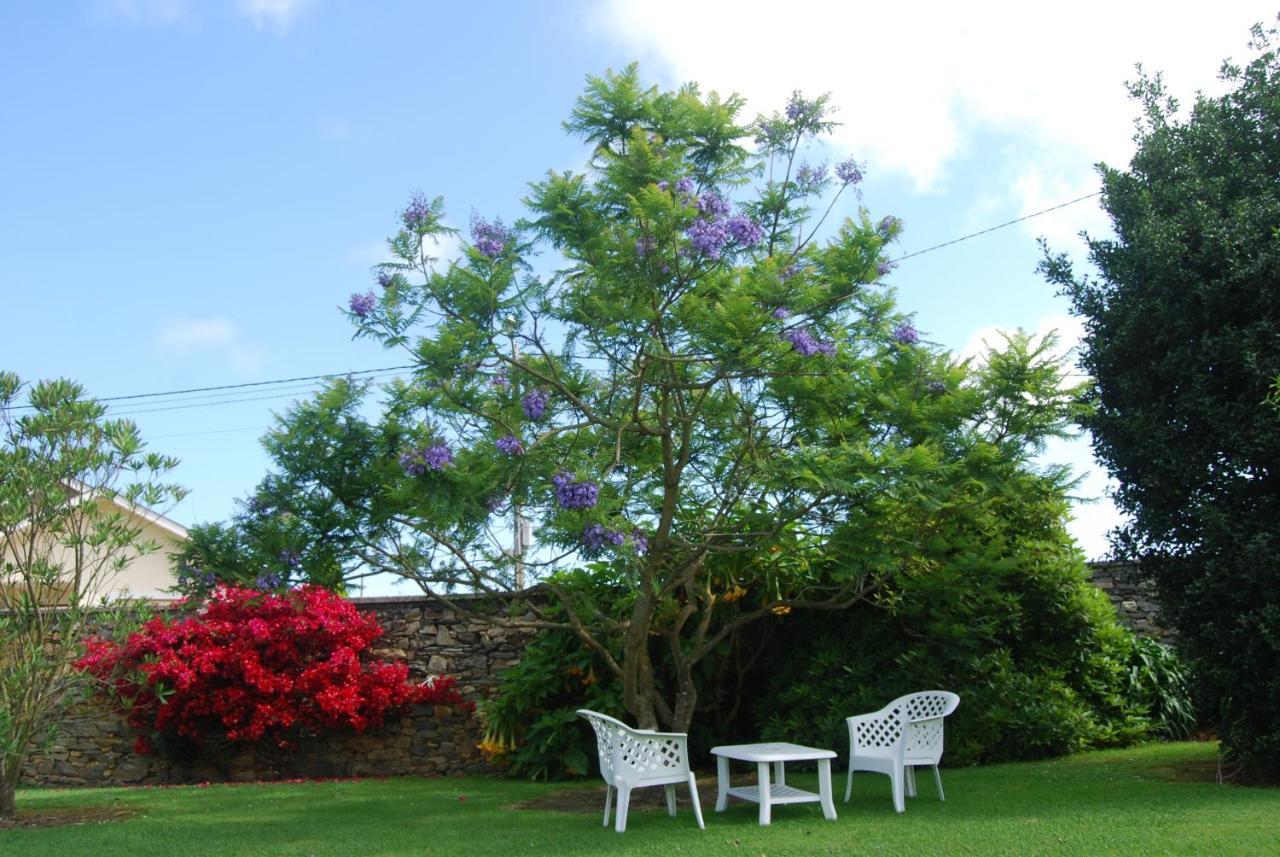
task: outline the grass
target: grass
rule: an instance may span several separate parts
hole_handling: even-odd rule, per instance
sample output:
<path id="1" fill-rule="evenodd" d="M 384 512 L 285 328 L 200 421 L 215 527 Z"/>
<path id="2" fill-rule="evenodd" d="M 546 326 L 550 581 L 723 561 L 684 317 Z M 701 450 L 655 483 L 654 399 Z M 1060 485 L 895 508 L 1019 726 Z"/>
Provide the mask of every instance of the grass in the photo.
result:
<path id="1" fill-rule="evenodd" d="M 1216 745 L 1185 743 L 1089 753 L 1066 759 L 943 771 L 948 801 L 936 801 L 931 775 L 918 777 L 920 794 L 900 817 L 892 811 L 887 777 L 869 774 L 856 776 L 852 803 L 842 803 L 843 775 L 837 777 L 837 822 L 824 822 L 816 804 L 775 807 L 772 827 L 757 827 L 755 805 L 732 801 L 726 813 L 714 813 L 714 791 L 701 790 L 708 828 L 699 832 L 686 805 L 673 820 L 660 810 L 632 811 L 625 835 L 602 828 L 600 814 L 513 809 L 513 804 L 542 797 L 562 786 L 491 779 L 417 779 L 141 789 L 29 790 L 18 792 L 20 812 L 54 814 L 81 808 L 115 820 L 40 828 L 0 829 L 0 855 L 50 854 L 137 855 L 450 855 L 617 855 L 984 854 L 1280 854 L 1280 791 L 1215 785 L 1213 778 Z M 801 785 L 816 778 L 797 773 L 788 781 Z M 575 784 L 568 788 L 599 788 L 599 782 Z"/>

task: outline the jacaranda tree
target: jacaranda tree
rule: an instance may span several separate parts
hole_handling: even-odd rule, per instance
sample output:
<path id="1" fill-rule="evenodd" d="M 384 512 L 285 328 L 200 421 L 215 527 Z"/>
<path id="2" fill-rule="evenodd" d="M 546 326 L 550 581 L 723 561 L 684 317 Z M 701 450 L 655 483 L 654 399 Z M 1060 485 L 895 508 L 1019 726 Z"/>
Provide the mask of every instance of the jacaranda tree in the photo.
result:
<path id="1" fill-rule="evenodd" d="M 435 594 L 510 589 L 520 570 L 556 596 L 541 621 L 573 630 L 621 683 L 623 705 L 640 726 L 686 728 L 695 710 L 698 665 L 748 622 L 804 608 L 841 609 L 874 593 L 894 574 L 927 572 L 916 549 L 953 505 L 995 498 L 1044 437 L 1063 431 L 1072 406 L 1051 359 L 1022 337 L 979 376 L 926 343 L 881 282 L 891 267 L 885 250 L 902 228 L 894 216 L 874 220 L 864 208 L 835 227 L 823 227 L 829 212 L 857 197 L 862 165 L 809 163 L 818 138 L 832 127 L 825 100 L 793 96 L 782 112 L 740 125 L 741 98 L 702 94 L 692 85 L 671 93 L 643 87 L 634 68 L 590 80 L 565 126 L 592 146 L 586 171 L 551 173 L 531 186 L 526 217 L 511 225 L 473 215 L 460 258 L 445 265 L 427 254 L 450 229 L 441 200 L 415 195 L 389 245 L 393 259 L 375 269 L 377 289 L 351 296 L 348 311 L 358 333 L 410 356 L 413 378 L 388 385 L 384 413 L 375 424 L 362 417 L 363 386 L 344 381 L 290 412 L 266 441 L 277 466 L 240 517 L 241 528 L 283 519 L 338 567 L 390 569 Z M 537 545 L 511 550 L 517 519 L 532 522 Z"/>

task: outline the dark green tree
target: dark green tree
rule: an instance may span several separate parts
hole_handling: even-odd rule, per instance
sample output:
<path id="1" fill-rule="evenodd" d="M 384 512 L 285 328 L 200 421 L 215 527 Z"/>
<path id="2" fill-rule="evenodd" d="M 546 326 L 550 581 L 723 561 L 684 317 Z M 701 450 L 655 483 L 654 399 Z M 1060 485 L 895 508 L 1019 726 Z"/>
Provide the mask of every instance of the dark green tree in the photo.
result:
<path id="1" fill-rule="evenodd" d="M 1171 621 L 1195 663 L 1207 711 L 1221 737 L 1224 751 L 1254 777 L 1280 778 L 1280 421 L 1266 400 L 1280 367 L 1280 62 L 1272 43 L 1277 32 L 1253 28 L 1255 57 L 1246 66 L 1224 63 L 1221 75 L 1233 88 L 1221 97 L 1198 96 L 1185 118 L 1157 76 L 1142 75 L 1130 88 L 1140 108 L 1136 153 L 1127 170 L 1099 166 L 1114 237 L 1088 239 L 1089 255 L 1098 275 L 1077 274 L 1064 255 L 1047 255 L 1042 267 L 1050 281 L 1061 287 L 1087 325 L 1081 363 L 1093 377 L 1094 412 L 1085 424 L 1093 432 L 1095 453 L 1119 483 L 1116 502 L 1129 519 L 1116 535 L 1119 554 L 1136 557 L 1156 580 Z"/>

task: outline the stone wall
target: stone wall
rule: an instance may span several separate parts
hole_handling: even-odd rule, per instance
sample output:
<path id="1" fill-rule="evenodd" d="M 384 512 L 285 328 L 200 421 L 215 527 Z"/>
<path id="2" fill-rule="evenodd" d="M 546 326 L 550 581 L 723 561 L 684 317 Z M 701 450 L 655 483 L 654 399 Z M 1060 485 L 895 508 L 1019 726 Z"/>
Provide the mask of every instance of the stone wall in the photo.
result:
<path id="1" fill-rule="evenodd" d="M 1161 609 L 1154 581 L 1141 576 L 1136 563 L 1114 562 L 1095 562 L 1090 564 L 1092 582 L 1108 596 L 1116 608 L 1120 621 L 1137 633 L 1163 640 L 1170 640 L 1176 633 L 1162 624 Z"/>
<path id="2" fill-rule="evenodd" d="M 362 735 L 338 734 L 302 740 L 291 754 L 249 749 L 184 767 L 155 756 L 133 753 L 134 739 L 121 714 L 93 701 L 80 708 L 52 744 L 32 754 L 23 769 L 23 783 L 46 785 L 121 785 L 216 781 L 247 781 L 288 778 L 453 774 L 487 770 L 475 746 L 483 736 L 478 716 L 462 706 L 420 706 Z M 527 627 L 502 626 L 484 617 L 499 614 L 531 620 L 523 602 L 515 599 L 459 599 L 467 612 L 459 612 L 426 598 L 353 598 L 358 609 L 375 613 L 385 632 L 375 651 L 380 657 L 407 661 L 414 679 L 444 673 L 456 677 L 465 699 L 475 702 L 486 698 L 496 686 L 498 674 L 516 663 L 533 631 Z"/>

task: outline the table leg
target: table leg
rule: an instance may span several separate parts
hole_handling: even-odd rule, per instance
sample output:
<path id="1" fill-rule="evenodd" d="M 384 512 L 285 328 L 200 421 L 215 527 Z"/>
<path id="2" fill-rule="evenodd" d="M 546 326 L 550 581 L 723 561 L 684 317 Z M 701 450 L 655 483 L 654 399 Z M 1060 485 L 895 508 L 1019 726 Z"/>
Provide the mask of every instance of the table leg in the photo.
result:
<path id="1" fill-rule="evenodd" d="M 774 763 L 773 778 L 776 785 L 785 785 L 785 772 L 784 768 L 785 762 L 779 761 Z"/>
<path id="2" fill-rule="evenodd" d="M 768 826 L 771 822 L 771 811 L 770 766 L 768 762 L 760 762 L 757 765 L 758 773 L 759 821 L 760 826 Z"/>
<path id="3" fill-rule="evenodd" d="M 723 756 L 717 756 L 718 793 L 715 811 L 720 812 L 724 811 L 727 805 L 728 791 L 730 785 L 729 760 Z"/>
<path id="4" fill-rule="evenodd" d="M 836 813 L 833 802 L 832 795 L 831 768 L 830 759 L 822 759 L 818 761 L 819 767 L 819 777 L 820 801 L 825 820 L 836 820 Z"/>

